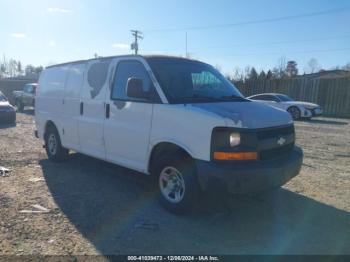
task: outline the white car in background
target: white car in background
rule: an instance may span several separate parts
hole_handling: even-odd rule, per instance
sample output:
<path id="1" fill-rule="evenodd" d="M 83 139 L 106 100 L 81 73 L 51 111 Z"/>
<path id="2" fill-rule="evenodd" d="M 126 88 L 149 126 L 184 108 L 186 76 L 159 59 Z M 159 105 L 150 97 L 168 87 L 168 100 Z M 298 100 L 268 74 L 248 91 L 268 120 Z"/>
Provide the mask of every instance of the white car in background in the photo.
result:
<path id="1" fill-rule="evenodd" d="M 310 118 L 316 116 L 322 115 L 322 109 L 319 105 L 312 103 L 300 101 L 295 101 L 291 98 L 286 95 L 277 93 L 263 93 L 248 97 L 248 99 L 262 102 L 278 108 L 283 109 L 290 113 L 294 120 L 302 118 Z"/>

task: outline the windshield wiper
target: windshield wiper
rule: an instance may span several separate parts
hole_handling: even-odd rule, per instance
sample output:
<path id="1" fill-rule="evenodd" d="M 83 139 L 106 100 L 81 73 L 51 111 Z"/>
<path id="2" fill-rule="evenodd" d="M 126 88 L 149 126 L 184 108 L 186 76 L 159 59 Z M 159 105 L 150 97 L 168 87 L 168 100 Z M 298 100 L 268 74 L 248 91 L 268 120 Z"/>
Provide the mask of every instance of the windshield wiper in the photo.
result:
<path id="1" fill-rule="evenodd" d="M 195 94 L 193 96 L 185 97 L 180 97 L 183 99 L 200 99 L 214 101 L 221 101 L 224 99 L 217 97 L 208 96 Z"/>

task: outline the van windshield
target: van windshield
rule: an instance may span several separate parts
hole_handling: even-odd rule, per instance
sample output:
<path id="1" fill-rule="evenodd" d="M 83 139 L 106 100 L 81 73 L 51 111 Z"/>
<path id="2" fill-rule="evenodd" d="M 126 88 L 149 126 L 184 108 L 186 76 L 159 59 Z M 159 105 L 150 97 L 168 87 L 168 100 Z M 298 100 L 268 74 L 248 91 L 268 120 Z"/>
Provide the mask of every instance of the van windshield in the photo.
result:
<path id="1" fill-rule="evenodd" d="M 186 59 L 176 58 L 146 58 L 151 68 L 170 103 L 197 103 L 237 101 L 247 101 L 232 83 L 231 83 L 215 69 L 211 66 L 207 64 Z"/>

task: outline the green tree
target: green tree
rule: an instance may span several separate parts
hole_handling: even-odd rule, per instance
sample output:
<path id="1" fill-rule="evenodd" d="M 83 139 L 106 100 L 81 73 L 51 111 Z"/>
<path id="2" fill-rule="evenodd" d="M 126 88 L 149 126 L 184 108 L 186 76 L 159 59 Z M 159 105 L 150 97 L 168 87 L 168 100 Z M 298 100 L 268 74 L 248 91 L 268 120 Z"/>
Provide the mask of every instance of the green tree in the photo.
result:
<path id="1" fill-rule="evenodd" d="M 261 79 L 266 79 L 266 74 L 263 69 L 260 73 L 258 78 Z"/>
<path id="2" fill-rule="evenodd" d="M 252 67 L 249 74 L 249 79 L 252 80 L 257 80 L 258 78 L 258 74 L 255 68 L 253 67 Z"/>
<path id="3" fill-rule="evenodd" d="M 23 72 L 22 65 L 20 61 L 18 61 L 17 64 L 17 72 L 20 76 Z"/>
<path id="4" fill-rule="evenodd" d="M 273 78 L 273 74 L 271 70 L 268 70 L 267 74 L 266 75 L 267 80 L 268 79 L 272 79 Z"/>
<path id="5" fill-rule="evenodd" d="M 297 75 L 298 74 L 298 70 L 296 61 L 295 61 L 292 60 L 287 62 L 287 66 L 285 72 L 288 77 L 293 77 Z"/>

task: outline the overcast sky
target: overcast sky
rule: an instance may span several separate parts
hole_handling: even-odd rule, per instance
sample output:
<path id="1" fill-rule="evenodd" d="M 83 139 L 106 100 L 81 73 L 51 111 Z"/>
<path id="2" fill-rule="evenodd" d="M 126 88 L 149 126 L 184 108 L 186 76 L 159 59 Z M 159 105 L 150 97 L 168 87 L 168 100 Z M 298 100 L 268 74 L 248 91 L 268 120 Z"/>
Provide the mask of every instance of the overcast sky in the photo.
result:
<path id="1" fill-rule="evenodd" d="M 191 57 L 219 66 L 225 74 L 237 67 L 255 66 L 258 70 L 272 68 L 281 56 L 285 56 L 287 60 L 296 60 L 302 72 L 310 58 L 316 58 L 324 69 L 346 64 L 350 62 L 350 0 L 292 0 L 288 1 L 272 0 L 247 0 L 243 1 L 225 0 L 220 1 L 204 0 L 200 1 L 132 0 L 125 1 L 111 0 L 37 0 L 33 1 L 0 0 L 0 55 L 21 60 L 24 64 L 45 65 L 90 58 L 96 53 L 101 56 L 106 56 L 131 53 L 129 45 L 133 41 L 129 29 L 138 29 L 144 32 L 144 39 L 140 44 L 140 53 L 146 54 L 186 55 L 186 31 L 188 38 L 188 51 Z"/>

